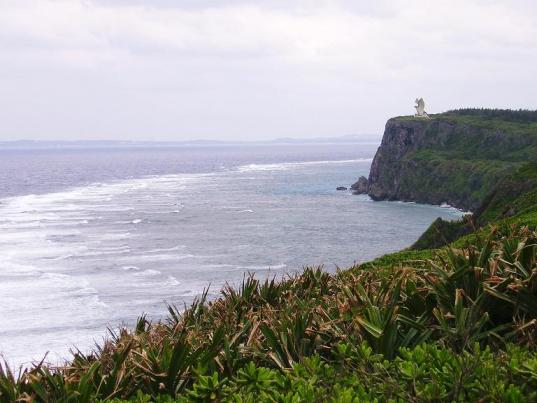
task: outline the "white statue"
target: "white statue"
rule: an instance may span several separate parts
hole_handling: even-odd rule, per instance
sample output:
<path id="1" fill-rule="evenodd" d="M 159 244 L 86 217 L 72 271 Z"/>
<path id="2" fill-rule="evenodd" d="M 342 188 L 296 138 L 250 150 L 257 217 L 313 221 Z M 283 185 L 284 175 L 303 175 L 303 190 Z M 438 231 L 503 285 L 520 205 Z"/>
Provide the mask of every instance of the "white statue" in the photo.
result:
<path id="1" fill-rule="evenodd" d="M 424 109 L 425 107 L 425 103 L 423 99 L 424 98 L 420 98 L 415 100 L 416 104 L 415 108 L 417 113 L 414 115 L 417 117 L 429 117 L 427 113 L 426 113 Z"/>

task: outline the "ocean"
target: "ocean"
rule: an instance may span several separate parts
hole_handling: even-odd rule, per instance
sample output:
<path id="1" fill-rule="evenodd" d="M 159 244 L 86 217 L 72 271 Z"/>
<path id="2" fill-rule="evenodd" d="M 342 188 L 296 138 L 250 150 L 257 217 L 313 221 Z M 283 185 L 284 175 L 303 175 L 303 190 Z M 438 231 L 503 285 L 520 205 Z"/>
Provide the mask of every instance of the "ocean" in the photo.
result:
<path id="1" fill-rule="evenodd" d="M 0 149 L 0 257 L 0 352 L 9 363 L 16 366 L 47 357 L 47 361 L 57 363 L 66 358 L 74 347 L 88 351 L 104 339 L 107 327 L 132 326 L 138 316 L 144 313 L 154 321 L 166 316 L 166 304 L 187 305 L 208 287 L 210 299 L 216 297 L 225 283 L 237 284 L 250 272 L 261 278 L 274 276 L 279 279 L 300 271 L 306 266 L 322 266 L 329 272 L 410 246 L 435 218 L 456 219 L 462 214 L 455 209 L 401 202 L 374 202 L 364 195 L 356 196 L 347 191 L 336 191 L 336 186 L 349 186 L 361 175 L 367 175 L 378 143 L 325 143 L 321 144 L 264 144 L 133 146 L 122 145 Z"/>

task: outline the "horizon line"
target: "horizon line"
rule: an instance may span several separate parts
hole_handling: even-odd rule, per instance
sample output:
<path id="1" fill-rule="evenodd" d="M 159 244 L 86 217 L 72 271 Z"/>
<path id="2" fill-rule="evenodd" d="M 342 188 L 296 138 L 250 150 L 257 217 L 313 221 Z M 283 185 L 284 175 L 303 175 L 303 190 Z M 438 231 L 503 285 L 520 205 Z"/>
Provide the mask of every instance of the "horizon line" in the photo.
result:
<path id="1" fill-rule="evenodd" d="M 14 145 L 33 144 L 37 145 L 42 144 L 102 144 L 123 144 L 127 145 L 146 144 L 240 144 L 278 143 L 322 142 L 324 143 L 331 142 L 360 142 L 378 138 L 382 138 L 382 134 L 367 134 L 352 134 L 330 137 L 308 137 L 304 138 L 294 137 L 280 137 L 263 140 L 235 140 L 231 139 L 227 140 L 207 139 L 171 140 L 150 140 L 142 139 L 138 140 L 112 139 L 101 139 L 97 140 L 89 139 L 78 139 L 74 140 L 58 139 L 29 139 L 7 140 L 0 140 L 0 145 Z"/>

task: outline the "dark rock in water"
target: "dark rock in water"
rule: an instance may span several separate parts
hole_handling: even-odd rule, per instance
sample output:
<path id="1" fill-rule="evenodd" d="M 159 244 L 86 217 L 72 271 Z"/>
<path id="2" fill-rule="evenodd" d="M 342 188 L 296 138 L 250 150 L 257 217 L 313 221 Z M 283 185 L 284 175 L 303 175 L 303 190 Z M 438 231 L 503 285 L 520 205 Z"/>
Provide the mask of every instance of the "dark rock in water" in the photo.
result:
<path id="1" fill-rule="evenodd" d="M 358 180 L 358 181 L 354 183 L 351 187 L 352 191 L 353 189 L 353 194 L 364 194 L 368 193 L 369 186 L 367 177 L 361 176 Z"/>
<path id="2" fill-rule="evenodd" d="M 335 189 L 339 191 L 344 191 L 348 190 L 348 188 L 343 186 L 340 186 Z"/>

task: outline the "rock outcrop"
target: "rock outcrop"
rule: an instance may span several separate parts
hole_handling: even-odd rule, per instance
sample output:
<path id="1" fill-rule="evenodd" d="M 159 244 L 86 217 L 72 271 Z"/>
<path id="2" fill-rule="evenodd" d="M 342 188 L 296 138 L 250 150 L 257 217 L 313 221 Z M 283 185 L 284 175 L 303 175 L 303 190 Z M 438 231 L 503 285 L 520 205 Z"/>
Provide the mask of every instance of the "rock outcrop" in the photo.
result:
<path id="1" fill-rule="evenodd" d="M 353 190 L 353 194 L 357 195 L 360 194 L 367 194 L 368 192 L 368 180 L 366 177 L 362 176 L 358 179 L 359 180 L 352 185 L 351 186 L 351 190 Z"/>
<path id="2" fill-rule="evenodd" d="M 528 160 L 528 152 L 535 152 L 536 141 L 535 136 L 527 136 L 521 131 L 505 131 L 501 125 L 489 126 L 476 119 L 476 124 L 468 124 L 466 120 L 456 117 L 438 115 L 428 120 L 406 117 L 390 119 L 387 123 L 381 144 L 373 160 L 368 181 L 361 179 L 354 185 L 362 192 L 365 188 L 373 200 L 396 200 L 435 204 L 446 203 L 455 207 L 475 211 L 503 177 L 521 162 Z"/>

